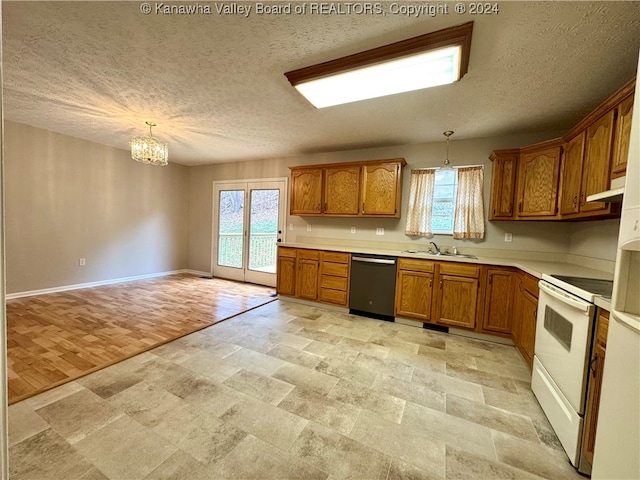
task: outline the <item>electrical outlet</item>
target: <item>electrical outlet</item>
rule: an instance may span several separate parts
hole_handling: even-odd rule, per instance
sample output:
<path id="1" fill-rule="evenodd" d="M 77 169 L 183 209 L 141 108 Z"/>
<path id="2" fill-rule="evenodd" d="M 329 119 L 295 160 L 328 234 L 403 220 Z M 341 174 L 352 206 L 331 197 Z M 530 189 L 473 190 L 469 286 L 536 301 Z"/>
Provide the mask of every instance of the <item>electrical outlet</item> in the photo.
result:
<path id="1" fill-rule="evenodd" d="M 312 230 L 311 224 L 307 224 L 306 230 L 309 232 Z"/>
<path id="2" fill-rule="evenodd" d="M 294 230 L 294 224 L 292 223 L 289 224 L 289 229 L 290 231 Z"/>
<path id="3" fill-rule="evenodd" d="M 352 226 L 350 230 L 351 234 L 355 234 L 356 232 L 356 227 L 354 226 Z"/>
<path id="4" fill-rule="evenodd" d="M 79 258 L 79 266 L 85 266 L 86 264 L 86 259 L 84 258 Z"/>
<path id="5" fill-rule="evenodd" d="M 505 233 L 504 240 L 504 242 L 511 243 L 513 238 L 512 233 Z"/>
<path id="6" fill-rule="evenodd" d="M 376 235 L 383 236 L 384 234 L 384 228 L 376 228 Z"/>

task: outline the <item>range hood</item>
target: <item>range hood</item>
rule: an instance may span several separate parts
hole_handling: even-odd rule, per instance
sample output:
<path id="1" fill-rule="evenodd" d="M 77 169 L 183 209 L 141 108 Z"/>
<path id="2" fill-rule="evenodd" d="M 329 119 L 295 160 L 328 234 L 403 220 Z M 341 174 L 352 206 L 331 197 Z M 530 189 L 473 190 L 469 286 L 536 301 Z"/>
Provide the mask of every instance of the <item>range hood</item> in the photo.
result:
<path id="1" fill-rule="evenodd" d="M 621 203 L 623 198 L 625 181 L 627 177 L 622 177 L 611 180 L 611 187 L 608 191 L 601 192 L 587 196 L 586 201 L 589 202 L 604 202 Z"/>

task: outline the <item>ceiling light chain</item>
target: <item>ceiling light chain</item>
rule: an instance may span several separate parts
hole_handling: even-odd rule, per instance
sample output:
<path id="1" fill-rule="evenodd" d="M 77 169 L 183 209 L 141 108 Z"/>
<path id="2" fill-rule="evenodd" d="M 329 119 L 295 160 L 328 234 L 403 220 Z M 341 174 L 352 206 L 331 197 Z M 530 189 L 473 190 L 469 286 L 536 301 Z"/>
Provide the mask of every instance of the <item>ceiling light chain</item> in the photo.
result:
<path id="1" fill-rule="evenodd" d="M 158 125 L 149 121 L 144 122 L 149 126 L 149 136 L 134 136 L 130 142 L 132 159 L 142 163 L 164 166 L 168 164 L 168 144 L 160 141 L 153 138 L 151 128 Z"/>

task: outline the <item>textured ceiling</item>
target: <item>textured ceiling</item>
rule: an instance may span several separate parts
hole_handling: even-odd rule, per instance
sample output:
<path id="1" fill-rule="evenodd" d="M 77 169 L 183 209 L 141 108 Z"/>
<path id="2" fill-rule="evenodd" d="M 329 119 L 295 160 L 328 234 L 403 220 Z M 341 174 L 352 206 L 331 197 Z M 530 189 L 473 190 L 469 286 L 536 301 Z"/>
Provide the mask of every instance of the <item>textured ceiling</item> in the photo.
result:
<path id="1" fill-rule="evenodd" d="M 441 141 L 443 130 L 454 130 L 458 139 L 542 130 L 565 130 L 635 74 L 640 44 L 640 1 L 592 2 L 499 2 L 499 15 L 456 15 L 451 2 L 449 15 L 411 17 L 391 13 L 391 2 L 382 2 L 384 15 L 335 14 L 258 15 L 253 1 L 232 4 L 253 7 L 249 16 L 216 13 L 222 2 L 164 3 L 168 5 L 210 6 L 211 14 L 173 15 L 157 13 L 154 8 L 163 3 L 151 1 L 152 14 L 141 14 L 141 2 L 56 2 L 2 1 L 5 118 L 126 150 L 131 136 L 146 132 L 145 120 L 157 122 L 154 134 L 169 143 L 170 161 L 190 165 L 287 156 L 302 153 Z M 455 84 L 319 110 L 315 109 L 288 84 L 284 72 L 469 21 L 475 21 L 468 74 Z"/>

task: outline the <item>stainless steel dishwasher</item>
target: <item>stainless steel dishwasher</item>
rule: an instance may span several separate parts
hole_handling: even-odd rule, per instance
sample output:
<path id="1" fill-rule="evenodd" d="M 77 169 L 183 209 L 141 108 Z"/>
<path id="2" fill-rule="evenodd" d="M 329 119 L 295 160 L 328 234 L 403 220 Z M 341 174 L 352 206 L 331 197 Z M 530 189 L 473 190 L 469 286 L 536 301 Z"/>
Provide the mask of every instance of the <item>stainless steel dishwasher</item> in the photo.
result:
<path id="1" fill-rule="evenodd" d="M 397 258 L 398 257 L 352 253 L 349 307 L 350 313 L 388 321 L 394 321 L 394 306 Z"/>

